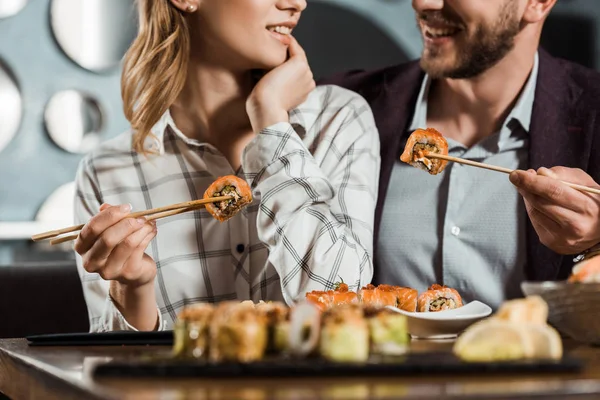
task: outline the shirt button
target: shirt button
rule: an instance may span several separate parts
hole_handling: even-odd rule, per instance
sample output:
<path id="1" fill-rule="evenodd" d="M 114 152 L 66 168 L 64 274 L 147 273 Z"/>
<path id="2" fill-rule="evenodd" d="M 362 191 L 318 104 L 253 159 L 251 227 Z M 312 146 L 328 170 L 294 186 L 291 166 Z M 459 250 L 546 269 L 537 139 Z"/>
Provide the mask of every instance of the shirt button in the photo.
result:
<path id="1" fill-rule="evenodd" d="M 242 244 L 238 244 L 236 247 L 236 251 L 239 253 L 243 253 L 245 249 L 245 246 Z"/>
<path id="2" fill-rule="evenodd" d="M 458 226 L 454 226 L 451 228 L 451 232 L 454 236 L 458 236 L 460 233 L 460 228 Z"/>

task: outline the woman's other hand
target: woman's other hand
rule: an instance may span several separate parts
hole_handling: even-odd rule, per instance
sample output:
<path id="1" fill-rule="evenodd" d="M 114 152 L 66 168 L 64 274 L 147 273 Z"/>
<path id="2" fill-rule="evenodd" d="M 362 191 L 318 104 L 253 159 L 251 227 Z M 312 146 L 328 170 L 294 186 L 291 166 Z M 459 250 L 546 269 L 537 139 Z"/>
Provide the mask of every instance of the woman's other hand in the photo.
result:
<path id="1" fill-rule="evenodd" d="M 289 122 L 288 112 L 305 101 L 308 95 L 316 86 L 313 76 L 304 51 L 296 39 L 292 37 L 289 49 L 289 58 L 286 62 L 269 72 L 258 82 L 246 103 L 246 107 L 254 132 L 259 132 L 265 128 L 280 122 Z"/>

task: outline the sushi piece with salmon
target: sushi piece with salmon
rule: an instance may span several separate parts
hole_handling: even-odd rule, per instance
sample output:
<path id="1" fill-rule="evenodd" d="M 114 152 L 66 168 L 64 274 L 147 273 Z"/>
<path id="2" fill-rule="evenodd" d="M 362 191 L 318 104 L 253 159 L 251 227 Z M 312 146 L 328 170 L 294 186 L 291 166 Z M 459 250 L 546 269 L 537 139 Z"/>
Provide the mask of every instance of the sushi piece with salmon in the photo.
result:
<path id="1" fill-rule="evenodd" d="M 572 270 L 572 272 L 568 279 L 568 283 L 600 283 L 600 256 L 596 256 L 585 259 L 576 264 Z"/>
<path id="2" fill-rule="evenodd" d="M 417 129 L 409 136 L 403 152 L 400 158 L 403 162 L 407 163 L 414 167 L 427 171 L 429 174 L 434 175 L 441 173 L 445 168 L 447 164 L 446 160 L 427 158 L 427 153 L 433 153 L 443 155 L 448 155 L 448 145 L 446 139 L 436 130 L 431 127 L 426 129 Z"/>
<path id="3" fill-rule="evenodd" d="M 333 303 L 334 295 L 334 291 L 314 291 L 306 293 L 306 300 L 313 304 L 321 311 L 325 311 L 335 303 Z"/>
<path id="4" fill-rule="evenodd" d="M 358 293 L 349 290 L 349 286 L 345 283 L 341 283 L 337 284 L 335 289 L 333 293 L 333 298 L 332 303 L 337 306 L 341 305 L 352 304 L 358 304 L 359 302 Z"/>
<path id="5" fill-rule="evenodd" d="M 206 190 L 203 196 L 204 199 L 215 197 L 228 196 L 232 196 L 232 199 L 222 201 L 214 203 L 209 203 L 205 205 L 206 210 L 216 219 L 221 222 L 226 221 L 234 216 L 247 205 L 253 201 L 251 189 L 248 183 L 244 180 L 238 177 L 231 175 L 220 177 L 211 184 Z"/>
<path id="6" fill-rule="evenodd" d="M 397 308 L 410 312 L 416 312 L 417 307 L 418 291 L 415 289 L 407 287 L 395 287 L 396 293 L 397 293 L 398 303 Z"/>
<path id="7" fill-rule="evenodd" d="M 392 306 L 396 307 L 398 303 L 398 295 L 395 290 L 391 289 L 392 287 L 388 285 L 381 285 L 377 287 L 371 284 L 368 284 L 360 290 L 359 295 L 360 301 L 364 306 L 378 308 L 388 306 Z"/>
<path id="8" fill-rule="evenodd" d="M 428 290 L 420 294 L 417 300 L 417 312 L 434 312 L 453 309 L 461 307 L 463 305 L 461 296 L 455 289 L 444 286 L 433 284 Z"/>

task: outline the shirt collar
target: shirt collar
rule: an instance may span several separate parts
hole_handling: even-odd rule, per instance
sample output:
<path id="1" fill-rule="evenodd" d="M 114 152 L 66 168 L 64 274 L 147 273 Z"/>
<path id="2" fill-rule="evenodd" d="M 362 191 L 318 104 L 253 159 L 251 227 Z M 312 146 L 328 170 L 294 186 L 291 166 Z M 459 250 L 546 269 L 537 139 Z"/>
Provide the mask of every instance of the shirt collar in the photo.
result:
<path id="1" fill-rule="evenodd" d="M 514 119 L 518 121 L 526 132 L 529 132 L 537 82 L 539 63 L 539 57 L 537 51 L 534 58 L 534 65 L 527 81 L 515 105 L 507 117 L 503 126 L 507 125 Z M 409 129 L 411 131 L 421 128 L 426 127 L 427 123 L 427 107 L 428 95 L 431 83 L 431 79 L 427 73 L 422 82 L 415 109 Z"/>
<path id="2" fill-rule="evenodd" d="M 189 138 L 178 129 L 170 113 L 168 108 L 156 124 L 151 129 L 152 135 L 148 135 L 144 142 L 144 148 L 145 150 L 163 155 L 165 150 L 164 142 L 166 129 L 170 128 L 176 137 L 180 139 L 190 146 L 211 146 L 210 144 Z M 289 122 L 300 136 L 304 136 L 306 129 L 306 123 L 302 111 L 298 108 L 289 111 Z"/>

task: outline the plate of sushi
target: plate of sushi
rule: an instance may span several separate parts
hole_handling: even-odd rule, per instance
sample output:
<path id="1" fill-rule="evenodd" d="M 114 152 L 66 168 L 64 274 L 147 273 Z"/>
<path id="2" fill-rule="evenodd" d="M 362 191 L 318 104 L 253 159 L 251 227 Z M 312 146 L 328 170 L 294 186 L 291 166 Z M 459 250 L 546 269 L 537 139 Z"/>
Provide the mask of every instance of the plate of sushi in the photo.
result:
<path id="1" fill-rule="evenodd" d="M 322 311 L 325 311 L 332 307 L 348 304 L 360 304 L 366 307 L 383 307 L 389 310 L 406 316 L 408 333 L 414 338 L 442 339 L 455 337 L 472 324 L 488 316 L 493 312 L 490 306 L 476 300 L 464 305 L 458 290 L 437 284 L 431 285 L 427 290 L 419 294 L 416 289 L 382 284 L 377 286 L 370 284 L 356 292 L 349 290 L 348 284 L 340 283 L 331 291 L 315 291 L 307 293 L 306 299 Z"/>
<path id="2" fill-rule="evenodd" d="M 228 301 L 216 305 L 203 303 L 186 306 L 179 314 L 174 328 L 174 343 L 170 354 L 149 351 L 103 362 L 94 366 L 94 376 L 143 377 L 213 377 L 217 378 L 248 377 L 366 376 L 398 376 L 448 373 L 453 374 L 513 372 L 521 371 L 556 372 L 579 370 L 582 366 L 577 361 L 562 357 L 561 344 L 550 329 L 540 322 L 530 329 L 516 327 L 530 315 L 517 310 L 487 321 L 481 321 L 468 328 L 455 344 L 453 350 L 412 351 L 408 328 L 409 317 L 388 307 L 374 307 L 356 303 L 333 306 L 323 311 L 309 301 L 302 301 L 290 307 L 280 302 L 242 302 Z M 489 357 L 497 350 L 502 357 Z"/>

